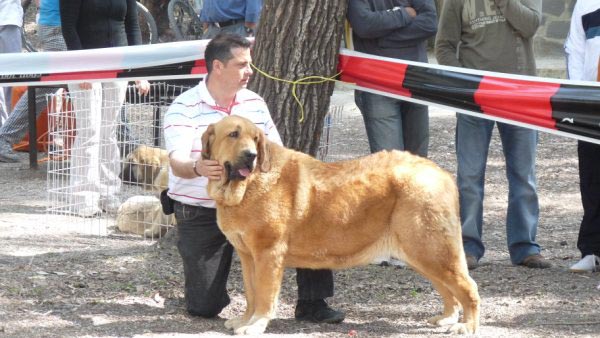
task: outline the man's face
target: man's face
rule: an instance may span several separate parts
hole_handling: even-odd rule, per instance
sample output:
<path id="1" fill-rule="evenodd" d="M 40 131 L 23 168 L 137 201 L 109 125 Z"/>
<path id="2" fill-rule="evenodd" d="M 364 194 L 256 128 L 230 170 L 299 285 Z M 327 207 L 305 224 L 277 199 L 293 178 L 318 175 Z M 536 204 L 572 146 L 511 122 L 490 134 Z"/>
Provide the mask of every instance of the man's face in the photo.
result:
<path id="1" fill-rule="evenodd" d="M 224 64 L 221 63 L 220 72 L 220 77 L 228 86 L 235 87 L 237 91 L 246 87 L 253 72 L 250 65 L 251 59 L 250 49 L 244 48 L 234 48 L 232 51 L 233 58 L 229 60 Z"/>

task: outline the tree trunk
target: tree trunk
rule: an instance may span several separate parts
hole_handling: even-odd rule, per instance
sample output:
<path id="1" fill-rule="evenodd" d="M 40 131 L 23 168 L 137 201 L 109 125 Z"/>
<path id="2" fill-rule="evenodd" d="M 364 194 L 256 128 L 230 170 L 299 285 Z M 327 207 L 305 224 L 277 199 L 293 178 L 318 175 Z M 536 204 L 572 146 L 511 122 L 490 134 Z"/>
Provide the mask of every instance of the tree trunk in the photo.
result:
<path id="1" fill-rule="evenodd" d="M 262 9 L 260 26 L 257 32 L 253 55 L 254 64 L 260 69 L 273 76 L 288 80 L 295 80 L 314 75 L 328 77 L 335 75 L 348 0 L 265 0 Z M 330 98 L 334 88 L 334 82 L 329 81 L 321 84 L 305 85 L 298 85 L 296 93 L 304 110 L 304 117 L 301 123 L 301 109 L 293 97 L 291 84 L 275 81 L 259 74 L 255 74 L 249 88 L 260 94 L 265 100 L 286 146 L 313 155 L 317 153 L 321 134 L 323 129 L 323 120 L 329 108 Z"/>

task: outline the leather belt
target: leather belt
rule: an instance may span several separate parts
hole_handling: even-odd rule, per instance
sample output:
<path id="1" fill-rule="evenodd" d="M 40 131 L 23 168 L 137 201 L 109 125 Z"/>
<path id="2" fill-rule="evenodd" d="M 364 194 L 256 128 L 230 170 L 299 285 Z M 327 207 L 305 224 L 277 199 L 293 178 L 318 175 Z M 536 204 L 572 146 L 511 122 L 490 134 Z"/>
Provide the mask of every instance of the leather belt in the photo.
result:
<path id="1" fill-rule="evenodd" d="M 212 24 L 217 27 L 221 28 L 237 24 L 245 21 L 241 19 L 237 19 L 235 20 L 231 20 L 220 22 L 213 22 Z"/>

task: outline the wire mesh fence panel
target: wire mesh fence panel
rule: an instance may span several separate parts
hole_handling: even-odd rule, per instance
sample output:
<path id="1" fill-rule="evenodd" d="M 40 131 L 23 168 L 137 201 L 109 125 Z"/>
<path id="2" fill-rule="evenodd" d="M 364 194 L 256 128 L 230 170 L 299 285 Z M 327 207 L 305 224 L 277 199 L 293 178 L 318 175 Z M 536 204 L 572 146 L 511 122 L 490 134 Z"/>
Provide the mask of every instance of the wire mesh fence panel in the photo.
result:
<path id="1" fill-rule="evenodd" d="M 135 86 L 114 86 L 96 83 L 91 90 L 71 90 L 48 96 L 48 128 L 50 142 L 48 152 L 48 213 L 69 215 L 73 221 L 88 226 L 92 233 L 104 234 L 108 228 L 115 227 L 124 232 L 138 234 L 150 238 L 160 237 L 173 223 L 173 217 L 162 214 L 158 196 L 168 183 L 168 158 L 163 146 L 161 120 L 173 98 L 190 87 L 159 83 L 153 83 L 147 95 L 139 95 Z"/>
<path id="2" fill-rule="evenodd" d="M 321 137 L 317 157 L 320 161 L 331 162 L 352 159 L 369 153 L 369 147 L 361 114 L 351 114 L 341 105 L 332 105 L 324 119 L 323 131 Z"/>
<path id="3" fill-rule="evenodd" d="M 61 90 L 47 97 L 49 142 L 47 179 L 48 205 L 47 213 L 51 215 L 64 215 L 65 220 L 73 226 L 86 227 L 88 233 L 103 235 L 113 230 L 140 235 L 148 239 L 161 238 L 175 223 L 174 217 L 163 214 L 159 198 L 168 183 L 168 155 L 165 149 L 162 131 L 162 119 L 169 106 L 178 95 L 191 87 L 186 85 L 176 85 L 160 82 L 151 84 L 150 92 L 146 95 L 140 95 L 134 86 L 97 84 L 90 90 Z M 344 107 L 333 105 L 325 118 L 318 156 L 322 161 L 334 161 L 353 158 L 368 152 L 366 138 L 361 136 L 358 147 L 348 145 L 357 143 L 356 132 L 347 123 L 363 125 L 360 116 L 345 116 Z"/>

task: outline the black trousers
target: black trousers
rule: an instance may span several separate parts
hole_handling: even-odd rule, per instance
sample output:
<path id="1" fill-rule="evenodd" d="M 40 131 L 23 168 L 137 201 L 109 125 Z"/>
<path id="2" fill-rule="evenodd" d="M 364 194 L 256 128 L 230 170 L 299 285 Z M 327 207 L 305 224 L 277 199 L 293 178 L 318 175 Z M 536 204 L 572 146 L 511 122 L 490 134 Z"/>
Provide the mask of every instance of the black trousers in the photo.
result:
<path id="1" fill-rule="evenodd" d="M 578 141 L 579 173 L 582 204 L 584 212 L 582 221 L 580 227 L 577 245 L 583 257 L 590 254 L 594 254 L 600 257 L 600 145 L 581 141 Z"/>
<path id="2" fill-rule="evenodd" d="M 185 281 L 185 297 L 187 310 L 191 314 L 209 318 L 218 315 L 230 302 L 226 287 L 232 260 L 233 248 L 216 224 L 216 209 L 187 205 L 175 201 L 175 214 L 178 230 L 178 249 L 183 261 Z M 298 299 L 305 300 L 317 300 L 333 296 L 333 274 L 331 270 L 321 270 L 297 269 Z"/>

